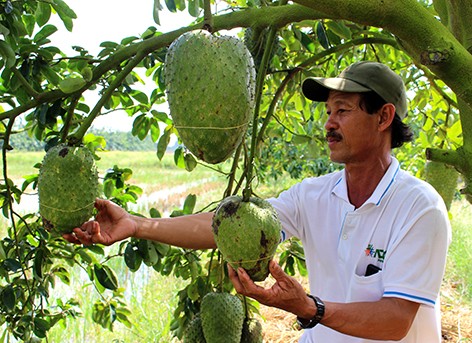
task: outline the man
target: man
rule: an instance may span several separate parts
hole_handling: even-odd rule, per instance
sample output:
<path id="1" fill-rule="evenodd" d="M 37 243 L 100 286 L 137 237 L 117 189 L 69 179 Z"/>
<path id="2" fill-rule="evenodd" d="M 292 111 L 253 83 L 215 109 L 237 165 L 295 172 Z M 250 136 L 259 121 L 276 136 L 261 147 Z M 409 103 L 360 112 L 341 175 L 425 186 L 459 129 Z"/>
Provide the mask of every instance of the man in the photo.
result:
<path id="1" fill-rule="evenodd" d="M 273 199 L 268 199 L 277 211 L 283 226 L 282 238 L 297 237 L 303 242 L 310 284 L 309 296 L 298 282 L 284 273 L 277 263 L 271 260 L 270 271 L 276 282 L 271 288 L 265 289 L 253 283 L 243 269 L 229 270 L 229 274 L 237 292 L 251 297 L 266 305 L 283 309 L 296 315 L 301 326 L 306 329 L 300 341 L 312 343 L 399 341 L 411 343 L 440 343 L 439 293 L 450 236 L 450 226 L 444 202 L 432 187 L 401 170 L 398 162 L 391 154 L 391 150 L 410 140 L 412 136 L 408 127 L 401 122 L 407 113 L 406 89 L 400 77 L 383 64 L 372 62 L 360 62 L 350 66 L 336 78 L 308 78 L 302 85 L 303 95 L 312 100 L 325 102 L 329 117 L 325 125 L 331 160 L 345 165 L 344 170 L 316 178 L 308 178 Z M 211 230 L 212 213 L 165 219 L 148 219 L 131 216 L 119 207 L 105 200 L 97 200 L 98 215 L 95 222 L 89 222 L 66 238 L 73 242 L 110 244 L 129 237 L 149 239 L 188 248 L 214 248 L 215 244 Z"/>

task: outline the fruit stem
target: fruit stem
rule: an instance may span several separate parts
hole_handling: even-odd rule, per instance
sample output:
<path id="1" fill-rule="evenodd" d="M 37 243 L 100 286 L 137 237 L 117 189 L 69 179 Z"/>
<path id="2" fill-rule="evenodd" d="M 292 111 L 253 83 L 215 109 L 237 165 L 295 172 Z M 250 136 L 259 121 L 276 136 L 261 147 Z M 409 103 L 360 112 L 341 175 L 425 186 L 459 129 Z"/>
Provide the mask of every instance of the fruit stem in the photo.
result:
<path id="1" fill-rule="evenodd" d="M 233 187 L 233 184 L 235 180 L 236 172 L 238 165 L 239 157 L 241 153 L 242 147 L 244 143 L 245 142 L 241 142 L 237 148 L 236 152 L 235 152 L 231 169 L 229 176 L 228 185 L 224 193 L 224 197 L 227 197 L 231 195 Z"/>
<path id="2" fill-rule="evenodd" d="M 74 95 L 69 106 L 67 113 L 62 130 L 61 131 L 61 137 L 60 142 L 65 143 L 71 126 L 74 115 L 75 109 L 80 99 L 80 94 L 78 95 Z"/>
<path id="3" fill-rule="evenodd" d="M 208 32 L 213 33 L 213 19 L 211 11 L 211 4 L 210 0 L 204 0 L 204 12 L 203 29 L 207 30 Z"/>
<path id="4" fill-rule="evenodd" d="M 256 155 L 256 151 L 258 136 L 258 123 L 260 107 L 261 97 L 269 62 L 275 39 L 277 30 L 275 27 L 271 27 L 269 31 L 265 49 L 262 59 L 260 67 L 257 74 L 255 94 L 255 104 L 253 120 L 251 140 L 250 157 L 247 165 L 246 186 L 243 192 L 243 201 L 248 202 L 252 194 L 252 190 L 251 186 L 253 175 L 254 159 Z"/>
<path id="5" fill-rule="evenodd" d="M 115 89 L 119 87 L 125 79 L 139 63 L 143 60 L 146 55 L 145 51 L 139 50 L 136 54 L 134 58 L 130 60 L 124 68 L 116 77 L 110 84 L 106 91 L 97 103 L 90 113 L 85 119 L 77 131 L 76 131 L 71 139 L 78 142 L 81 142 L 87 131 L 92 124 L 95 119 L 100 113 L 101 109 L 105 104 L 111 97 L 115 90 Z"/>

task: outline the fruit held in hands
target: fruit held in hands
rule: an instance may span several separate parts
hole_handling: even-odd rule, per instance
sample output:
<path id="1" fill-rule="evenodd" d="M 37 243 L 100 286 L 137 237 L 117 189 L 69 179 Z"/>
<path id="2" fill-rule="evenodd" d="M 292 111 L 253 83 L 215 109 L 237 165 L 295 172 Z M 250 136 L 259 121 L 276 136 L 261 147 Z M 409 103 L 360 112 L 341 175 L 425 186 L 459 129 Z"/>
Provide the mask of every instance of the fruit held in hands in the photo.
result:
<path id="1" fill-rule="evenodd" d="M 231 196 L 224 199 L 219 205 L 214 216 L 212 226 L 216 244 L 224 258 L 234 269 L 241 267 L 245 269 L 253 281 L 263 281 L 269 274 L 269 263 L 276 251 L 280 238 L 281 224 L 274 209 L 270 203 L 265 200 L 255 197 L 251 197 L 249 201 L 245 202 L 241 196 Z"/>
<path id="2" fill-rule="evenodd" d="M 73 228 L 78 227 L 91 218 L 93 212 L 95 199 L 98 195 L 98 175 L 92 154 L 86 147 L 74 147 L 64 144 L 60 144 L 48 150 L 43 160 L 39 171 L 38 184 L 39 209 L 44 225 L 47 229 L 60 234 L 71 232 Z"/>
<path id="3" fill-rule="evenodd" d="M 184 145 L 198 158 L 208 163 L 215 164 L 226 160 L 240 143 L 246 131 L 253 114 L 255 85 L 255 71 L 253 59 L 243 42 L 233 36 L 214 36 L 204 29 L 185 33 L 176 39 L 171 45 L 166 55 L 164 72 L 167 96 L 171 115 L 176 128 Z"/>

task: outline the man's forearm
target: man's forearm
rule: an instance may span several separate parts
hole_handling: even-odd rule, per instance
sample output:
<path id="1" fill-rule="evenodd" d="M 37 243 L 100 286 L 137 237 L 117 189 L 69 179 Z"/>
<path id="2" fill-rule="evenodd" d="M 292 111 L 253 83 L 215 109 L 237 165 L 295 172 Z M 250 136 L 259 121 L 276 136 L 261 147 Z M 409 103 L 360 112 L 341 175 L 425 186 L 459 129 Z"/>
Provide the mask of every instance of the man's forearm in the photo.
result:
<path id="1" fill-rule="evenodd" d="M 416 315 L 419 304 L 407 300 L 396 298 L 383 298 L 379 301 L 373 302 L 341 303 L 335 303 L 325 302 L 326 307 L 325 314 L 321 322 L 324 325 L 342 333 L 353 336 L 377 340 L 399 340 L 406 336 Z"/>
<path id="2" fill-rule="evenodd" d="M 216 247 L 211 227 L 213 214 L 209 212 L 170 218 L 160 218 L 152 219 L 135 216 L 133 218 L 137 224 L 136 238 L 152 240 L 184 248 L 195 249 L 208 249 Z"/>

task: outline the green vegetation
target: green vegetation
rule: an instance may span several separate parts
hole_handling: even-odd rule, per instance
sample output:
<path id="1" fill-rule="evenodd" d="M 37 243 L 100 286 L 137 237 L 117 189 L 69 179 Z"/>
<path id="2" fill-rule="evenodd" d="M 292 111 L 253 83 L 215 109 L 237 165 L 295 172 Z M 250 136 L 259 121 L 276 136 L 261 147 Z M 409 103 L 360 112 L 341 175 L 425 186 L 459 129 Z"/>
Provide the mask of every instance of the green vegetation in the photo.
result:
<path id="1" fill-rule="evenodd" d="M 173 338 L 171 327 L 173 312 L 178 303 L 179 291 L 188 285 L 190 281 L 171 275 L 163 276 L 150 267 L 141 267 L 137 272 L 133 272 L 124 264 L 122 259 L 112 259 L 110 265 L 116 273 L 119 284 L 123 288 L 122 299 L 127 305 L 129 312 L 129 327 L 122 323 L 116 321 L 112 331 L 106 330 L 92 320 L 92 306 L 102 295 L 96 292 L 94 284 L 89 281 L 84 270 L 76 266 L 71 269 L 70 287 L 58 282 L 49 302 L 55 303 L 57 299 L 71 294 L 83 311 L 81 317 L 67 319 L 62 324 L 52 328 L 48 338 L 49 343 L 70 342 L 119 342 L 123 337 L 132 342 L 171 342 Z M 173 155 L 167 154 L 161 162 L 156 158 L 153 152 L 104 152 L 99 154 L 102 159 L 97 162 L 101 174 L 116 161 L 120 161 L 120 166 L 132 169 L 134 173 L 130 182 L 151 190 L 176 190 L 152 204 L 142 204 L 138 211 L 146 215 L 150 207 L 154 207 L 163 213 L 179 208 L 188 191 L 185 186 L 192 182 L 194 174 L 200 179 L 215 179 L 215 181 L 199 184 L 191 188 L 192 192 L 197 195 L 197 208 L 220 198 L 225 186 L 225 176 L 200 164 L 192 173 L 176 167 L 173 163 Z M 450 248 L 445 280 L 448 300 L 460 303 L 465 307 L 472 307 L 472 268 L 471 262 L 472 231 L 469 226 L 472 219 L 472 206 L 467 202 L 455 199 L 451 210 L 453 233 L 453 238 Z M 16 153 L 10 153 L 9 164 L 10 175 L 16 178 L 37 172 L 32 166 L 42 158 L 43 153 Z M 295 182 L 286 174 L 269 187 L 255 188 L 263 195 L 274 195 Z M 112 256 L 120 252 L 118 246 L 107 248 L 107 253 Z M 2 219 L 2 232 L 4 232 L 5 219 Z M 280 254 L 286 246 L 284 245 L 279 250 Z"/>
<path id="2" fill-rule="evenodd" d="M 136 138 L 131 132 L 115 131 L 111 131 L 103 129 L 91 129 L 89 132 L 97 136 L 103 137 L 106 141 L 106 149 L 113 151 L 156 151 L 156 145 L 152 140 L 150 136 L 147 136 L 141 140 Z M 40 151 L 44 151 L 44 143 L 35 139 L 29 135 L 27 131 L 22 131 L 12 135 L 10 139 L 10 145 L 16 151 L 27 152 Z M 0 141 L 0 145 L 1 147 L 4 141 Z"/>
<path id="3" fill-rule="evenodd" d="M 336 168 L 327 159 L 323 124 L 326 120 L 326 106 L 306 100 L 300 92 L 301 80 L 313 76 L 334 76 L 353 62 L 371 60 L 385 62 L 404 79 L 410 98 L 407 121 L 415 132 L 415 142 L 396 152 L 399 161 L 416 175 L 422 176 L 426 159 L 456 167 L 464 184 L 463 193 L 472 203 L 472 48 L 472 10 L 460 1 L 447 0 L 433 1 L 416 0 L 390 1 L 386 7 L 375 0 L 307 0 L 283 1 L 223 0 L 213 15 L 210 1 L 165 1 L 167 9 L 174 13 L 186 9 L 196 20 L 175 31 L 160 33 L 159 16 L 162 2 L 154 1 L 153 17 L 157 25 L 121 38 L 117 42 L 103 41 L 96 55 L 89 46 L 74 46 L 71 53 L 66 53 L 49 38 L 59 29 L 73 31 L 77 16 L 72 1 L 5 0 L 0 4 L 0 114 L 3 157 L 18 157 L 12 151 L 24 149 L 33 141 L 34 150 L 66 142 L 73 146 L 82 144 L 102 157 L 103 196 L 125 208 L 151 216 L 176 216 L 196 212 L 226 195 L 243 193 L 243 197 L 275 195 L 287 185 L 308 175 L 319 175 Z M 189 321 L 198 310 L 203 297 L 212 287 L 232 291 L 231 283 L 223 276 L 221 259 L 210 265 L 206 264 L 208 256 L 201 256 L 192 251 L 131 239 L 118 246 L 118 251 L 68 244 L 59 237 L 52 237 L 36 212 L 21 213 L 17 201 L 24 208 L 34 201 L 37 168 L 32 167 L 40 158 L 31 161 L 24 174 L 7 158 L 2 159 L 9 169 L 0 183 L 0 203 L 4 217 L 11 219 L 0 247 L 0 323 L 4 324 L 3 341 L 33 341 L 46 339 L 51 329 L 76 316 L 78 307 L 69 291 L 63 300 L 51 301 L 58 279 L 68 285 L 74 265 L 84 271 L 84 277 L 96 291 L 97 301 L 79 307 L 92 313 L 87 322 L 99 324 L 104 330 L 131 323 L 131 316 L 118 276 L 112 267 L 124 258 L 129 270 L 151 267 L 162 275 L 180 278 L 188 282 L 179 290 L 171 324 L 172 333 L 180 338 Z M 226 173 L 215 173 L 197 162 L 195 156 L 182 148 L 177 148 L 175 155 L 165 156 L 173 139 L 184 140 L 173 114 L 163 111 L 161 105 L 170 103 L 164 75 L 166 54 L 171 43 L 186 32 L 204 28 L 219 36 L 219 31 L 232 29 L 245 30 L 249 28 L 245 41 L 256 61 L 257 75 L 254 99 L 254 119 L 231 160 L 221 166 Z M 134 121 L 128 128 L 131 134 L 113 143 L 121 134 L 102 137 L 91 130 L 97 116 L 122 110 Z M 143 156 L 117 156 L 108 161 L 101 148 L 138 150 L 148 143 L 152 145 L 150 162 L 163 158 L 174 162 L 180 169 L 149 165 L 153 173 L 141 174 L 142 165 L 129 166 Z M 451 268 L 462 276 L 468 255 L 465 246 L 454 243 L 451 247 Z M 302 250 L 295 243 L 286 258 L 285 268 L 303 270 Z M 457 231 L 458 243 L 470 242 L 467 230 Z M 89 90 L 100 96 L 95 104 L 89 103 Z M 189 81 L 195 89 L 203 89 L 198 77 Z M 182 66 L 191 66 L 191 55 L 183 60 Z M 456 286 L 453 290 L 469 293 L 469 288 Z M 223 88 L 222 99 L 234 90 Z M 87 22 L 101 32 L 98 22 Z M 198 127 L 198 122 L 189 121 L 189 127 Z M 210 57 L 208 67 L 216 65 Z M 34 174 L 23 181 L 20 176 Z M 14 140 L 26 134 L 20 143 Z"/>
<path id="4" fill-rule="evenodd" d="M 451 209 L 452 217 L 451 223 L 452 225 L 452 240 L 449 251 L 446 278 L 449 283 L 453 284 L 461 298 L 472 305 L 472 249 L 472 229 L 470 225 L 472 221 L 472 207 L 468 202 L 462 201 L 456 201 Z"/>

